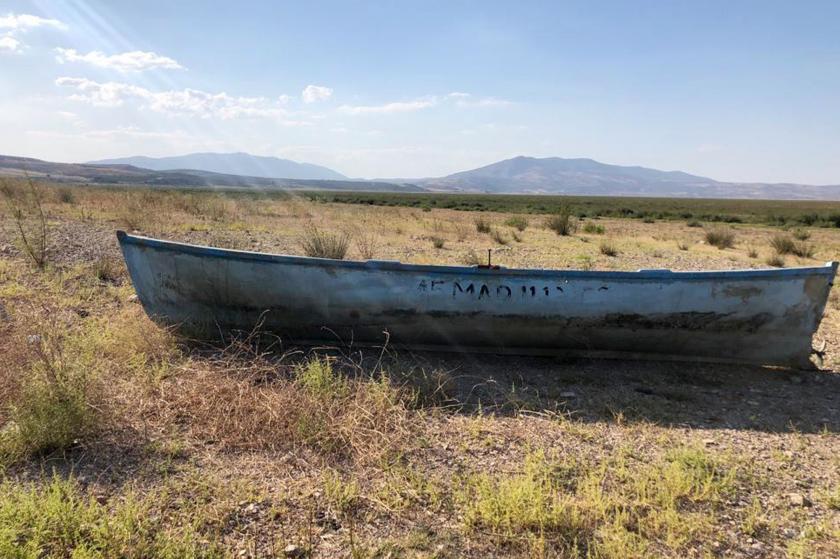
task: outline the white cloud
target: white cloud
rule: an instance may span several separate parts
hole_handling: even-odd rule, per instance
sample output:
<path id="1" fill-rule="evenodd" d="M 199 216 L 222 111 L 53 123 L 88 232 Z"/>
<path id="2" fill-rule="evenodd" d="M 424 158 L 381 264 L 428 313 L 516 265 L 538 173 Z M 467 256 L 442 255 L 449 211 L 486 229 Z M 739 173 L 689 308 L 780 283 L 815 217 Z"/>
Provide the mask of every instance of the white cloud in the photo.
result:
<path id="1" fill-rule="evenodd" d="M 381 105 L 361 106 L 355 106 L 343 105 L 338 108 L 339 112 L 351 115 L 376 114 L 386 114 L 416 111 L 436 106 L 444 106 L 448 104 L 453 104 L 458 107 L 499 107 L 512 105 L 512 102 L 491 97 L 477 98 L 468 93 L 455 91 L 442 96 L 427 96 L 410 101 L 386 103 Z"/>
<path id="2" fill-rule="evenodd" d="M 437 100 L 434 96 L 405 102 L 393 102 L 381 105 L 367 106 L 354 106 L 342 105 L 338 110 L 343 113 L 351 115 L 376 114 L 388 114 L 404 112 L 412 112 L 432 107 L 437 104 Z"/>
<path id="3" fill-rule="evenodd" d="M 2 36 L 0 39 L 0 53 L 4 52 L 11 53 L 16 53 L 21 52 L 22 48 L 20 41 L 10 36 Z"/>
<path id="4" fill-rule="evenodd" d="M 466 101 L 459 101 L 457 104 L 460 106 L 491 107 L 502 107 L 509 106 L 513 104 L 513 102 L 501 99 L 489 97 L 476 100 L 472 102 Z"/>
<path id="5" fill-rule="evenodd" d="M 75 91 L 69 99 L 104 107 L 117 107 L 129 102 L 137 102 L 140 106 L 156 112 L 174 115 L 185 115 L 203 118 L 219 118 L 225 120 L 247 118 L 269 118 L 277 120 L 285 126 L 307 126 L 309 122 L 289 119 L 289 112 L 280 106 L 280 102 L 274 103 L 263 97 L 235 97 L 224 92 L 212 93 L 189 88 L 181 90 L 153 91 L 142 87 L 120 82 L 98 82 L 84 78 L 61 77 L 56 80 L 56 85 L 71 88 Z"/>
<path id="6" fill-rule="evenodd" d="M 123 83 L 113 82 L 102 83 L 83 78 L 60 77 L 55 82 L 57 86 L 74 88 L 77 92 L 69 97 L 73 100 L 85 102 L 94 105 L 108 107 L 121 106 L 128 99 L 134 98 L 145 99 L 151 97 L 151 93 L 144 88 Z"/>
<path id="7" fill-rule="evenodd" d="M 5 16 L 0 16 L 0 29 L 7 29 L 15 31 L 24 31 L 35 28 L 42 27 L 49 27 L 64 30 L 68 27 L 59 20 L 44 18 L 29 14 L 16 14 L 10 13 Z"/>
<path id="8" fill-rule="evenodd" d="M 0 30 L 4 30 L 3 35 L 0 35 L 0 53 L 19 53 L 23 51 L 25 46 L 16 36 L 38 27 L 49 27 L 62 30 L 67 29 L 67 26 L 58 20 L 44 18 L 29 14 L 18 14 L 10 13 L 4 16 L 0 16 Z"/>
<path id="9" fill-rule="evenodd" d="M 329 87 L 314 85 L 307 85 L 303 90 L 301 96 L 304 102 L 308 104 L 329 99 L 332 96 L 333 90 Z"/>
<path id="10" fill-rule="evenodd" d="M 445 97 L 455 100 L 455 104 L 460 107 L 499 107 L 508 106 L 514 104 L 510 101 L 491 97 L 481 98 L 475 98 L 472 94 L 461 92 L 451 92 Z"/>
<path id="11" fill-rule="evenodd" d="M 140 71 L 152 69 L 184 69 L 175 59 L 152 52 L 142 51 L 132 51 L 111 55 L 107 55 L 99 51 L 93 51 L 83 55 L 74 49 L 56 48 L 57 60 L 62 63 L 69 62 L 81 62 L 90 64 L 98 67 L 116 70 L 121 72 Z"/>

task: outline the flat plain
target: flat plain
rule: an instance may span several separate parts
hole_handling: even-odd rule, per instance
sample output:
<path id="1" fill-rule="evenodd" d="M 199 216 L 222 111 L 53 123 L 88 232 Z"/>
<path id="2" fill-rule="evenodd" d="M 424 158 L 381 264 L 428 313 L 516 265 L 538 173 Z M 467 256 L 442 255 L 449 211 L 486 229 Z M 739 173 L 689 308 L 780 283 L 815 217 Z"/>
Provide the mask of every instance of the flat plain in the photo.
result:
<path id="1" fill-rule="evenodd" d="M 797 371 L 730 365 L 403 352 L 356 347 L 340 342 L 318 351 L 245 336 L 212 344 L 185 341 L 148 320 L 137 301 L 116 244 L 116 229 L 187 242 L 255 251 L 300 254 L 313 231 L 347 240 L 347 258 L 466 265 L 484 263 L 490 248 L 494 264 L 511 267 L 628 270 L 657 267 L 684 270 L 817 265 L 840 258 L 840 230 L 832 220 L 838 204 L 706 201 L 467 196 L 392 202 L 392 195 L 334 194 L 269 195 L 7 184 L 0 238 L 0 555 L 12 557 L 612 557 L 828 557 L 840 555 L 840 293 L 835 286 L 813 344 L 822 351 L 813 370 Z M 39 269 L 20 240 L 23 231 L 37 255 L 41 235 L 45 242 Z M 549 218 L 567 210 L 567 236 L 547 226 Z"/>

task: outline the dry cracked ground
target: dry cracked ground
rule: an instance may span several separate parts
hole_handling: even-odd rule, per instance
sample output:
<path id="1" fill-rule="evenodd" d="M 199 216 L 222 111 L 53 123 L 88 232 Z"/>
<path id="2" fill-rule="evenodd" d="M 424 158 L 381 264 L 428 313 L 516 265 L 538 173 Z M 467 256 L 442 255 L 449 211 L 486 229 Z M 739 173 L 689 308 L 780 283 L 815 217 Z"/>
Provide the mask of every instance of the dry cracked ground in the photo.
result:
<path id="1" fill-rule="evenodd" d="M 349 234 L 349 258 L 370 257 L 410 262 L 467 263 L 493 247 L 497 264 L 528 267 L 722 269 L 764 266 L 775 254 L 770 243 L 777 234 L 807 236 L 805 256 L 782 255 L 785 266 L 840 260 L 840 229 L 812 228 L 795 232 L 757 225 L 733 225 L 734 247 L 719 249 L 705 242 L 710 225 L 605 218 L 566 237 L 545 228 L 542 217 L 484 213 L 489 232 L 477 231 L 474 212 L 318 204 L 295 198 L 254 200 L 217 195 L 52 187 L 41 190 L 49 246 L 42 271 L 21 251 L 20 228 L 37 240 L 39 221 L 27 191 L 19 189 L 10 208 L 0 225 L 0 557 L 840 557 L 840 299 L 835 289 L 814 343 L 824 354 L 813 370 L 793 371 L 746 366 L 383 351 L 342 346 L 320 349 L 290 348 L 262 335 L 209 345 L 185 341 L 149 321 L 136 301 L 113 234 L 120 227 L 170 239 L 271 252 L 298 253 L 311 227 Z"/>

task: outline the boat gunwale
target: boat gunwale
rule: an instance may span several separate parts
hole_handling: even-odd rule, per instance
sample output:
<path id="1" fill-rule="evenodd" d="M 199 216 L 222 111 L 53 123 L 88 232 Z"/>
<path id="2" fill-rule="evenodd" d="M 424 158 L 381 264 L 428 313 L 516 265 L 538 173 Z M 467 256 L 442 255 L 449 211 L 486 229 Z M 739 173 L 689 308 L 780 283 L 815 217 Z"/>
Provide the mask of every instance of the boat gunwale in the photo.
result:
<path id="1" fill-rule="evenodd" d="M 572 277 L 578 279 L 680 280 L 703 279 L 765 279 L 816 276 L 823 275 L 833 277 L 838 269 L 838 261 L 830 261 L 821 266 L 772 269 L 750 269 L 695 271 L 673 271 L 666 269 L 644 269 L 636 271 L 605 271 L 523 268 L 492 268 L 473 266 L 458 266 L 413 264 L 396 261 L 377 260 L 359 261 L 276 254 L 212 247 L 133 235 L 119 229 L 116 233 L 120 244 L 130 244 L 206 257 L 245 261 L 256 261 L 304 266 L 346 268 L 361 271 L 371 270 L 384 271 L 421 272 L 497 277 L 504 276 L 553 277 Z"/>

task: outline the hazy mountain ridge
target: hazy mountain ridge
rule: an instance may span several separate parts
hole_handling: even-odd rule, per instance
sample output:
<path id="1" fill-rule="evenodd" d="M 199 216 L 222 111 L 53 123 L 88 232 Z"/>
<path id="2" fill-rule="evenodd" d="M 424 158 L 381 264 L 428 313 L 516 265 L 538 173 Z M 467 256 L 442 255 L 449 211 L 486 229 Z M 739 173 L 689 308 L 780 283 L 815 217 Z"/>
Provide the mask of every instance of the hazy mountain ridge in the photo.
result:
<path id="1" fill-rule="evenodd" d="M 496 193 L 536 193 L 555 194 L 708 198 L 815 199 L 840 200 L 840 185 L 824 185 L 818 186 L 782 183 L 729 183 L 677 171 L 663 171 L 637 166 L 610 165 L 590 159 L 538 158 L 519 156 L 478 168 L 441 177 L 412 181 L 431 190 Z"/>
<path id="2" fill-rule="evenodd" d="M 330 180 L 346 180 L 347 177 L 333 170 L 323 166 L 273 157 L 251 155 L 246 153 L 239 152 L 235 153 L 194 153 L 178 156 L 155 158 L 143 156 L 136 156 L 92 161 L 88 164 L 99 165 L 111 165 L 120 164 L 158 171 L 181 170 L 197 170 L 232 175 L 267 178 Z"/>
<path id="3" fill-rule="evenodd" d="M 199 170 L 177 170 L 157 171 L 124 164 L 78 164 L 49 162 L 32 158 L 0 155 L 0 176 L 28 176 L 62 182 L 133 185 L 166 186 L 190 188 L 205 187 L 334 190 L 397 192 L 420 192 L 425 190 L 413 184 L 398 184 L 378 181 L 313 179 L 268 178 L 225 174 Z"/>
<path id="4" fill-rule="evenodd" d="M 122 163 L 111 164 L 93 163 L 78 164 L 56 163 L 29 158 L 0 155 L 0 175 L 24 175 L 47 177 L 55 181 L 188 187 L 284 188 L 397 192 L 419 192 L 426 191 L 513 194 L 566 194 L 573 195 L 690 198 L 825 200 L 840 201 L 840 185 L 810 185 L 783 183 L 728 183 L 679 171 L 662 171 L 645 167 L 610 165 L 589 159 L 537 158 L 520 156 L 474 169 L 436 178 L 359 180 L 309 179 L 228 174 L 196 169 L 155 170 Z"/>

